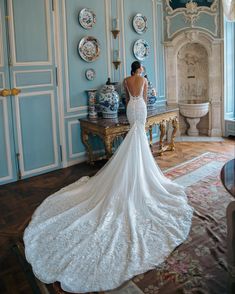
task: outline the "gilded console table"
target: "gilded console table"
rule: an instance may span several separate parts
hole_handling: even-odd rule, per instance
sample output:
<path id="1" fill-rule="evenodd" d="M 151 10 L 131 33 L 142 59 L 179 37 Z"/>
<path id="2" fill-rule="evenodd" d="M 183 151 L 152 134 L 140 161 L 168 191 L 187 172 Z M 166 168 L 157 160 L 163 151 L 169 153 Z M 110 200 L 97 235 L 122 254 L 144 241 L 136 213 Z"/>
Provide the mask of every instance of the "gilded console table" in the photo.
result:
<path id="1" fill-rule="evenodd" d="M 110 158 L 112 154 L 112 148 L 114 139 L 121 136 L 124 138 L 130 128 L 128 121 L 125 115 L 121 115 L 116 119 L 105 119 L 101 118 L 93 119 L 87 118 L 79 119 L 81 128 L 82 141 L 86 148 L 88 156 L 89 162 L 93 163 L 95 159 L 92 148 L 91 144 L 89 142 L 89 135 L 97 135 L 104 141 L 106 157 Z M 175 148 L 174 140 L 178 127 L 178 108 L 174 107 L 166 106 L 160 106 L 156 110 L 148 112 L 146 126 L 146 131 L 149 131 L 150 147 L 152 148 L 153 141 L 152 140 L 152 130 L 155 125 L 159 125 L 160 131 L 159 150 L 156 152 L 161 155 L 164 151 L 169 150 L 174 150 Z M 168 144 L 164 145 L 163 140 L 166 133 L 167 125 L 168 123 L 172 124 L 172 131 L 170 141 Z"/>

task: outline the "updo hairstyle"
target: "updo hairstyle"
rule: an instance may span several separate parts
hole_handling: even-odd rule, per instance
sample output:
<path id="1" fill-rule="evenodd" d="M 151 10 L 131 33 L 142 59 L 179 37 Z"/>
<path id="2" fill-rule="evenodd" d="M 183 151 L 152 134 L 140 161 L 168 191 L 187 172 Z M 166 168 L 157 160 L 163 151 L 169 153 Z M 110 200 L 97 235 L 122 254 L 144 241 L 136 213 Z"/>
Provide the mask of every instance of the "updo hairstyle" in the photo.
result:
<path id="1" fill-rule="evenodd" d="M 131 65 L 131 75 L 134 75 L 139 68 L 141 68 L 141 63 L 138 61 L 134 61 Z"/>

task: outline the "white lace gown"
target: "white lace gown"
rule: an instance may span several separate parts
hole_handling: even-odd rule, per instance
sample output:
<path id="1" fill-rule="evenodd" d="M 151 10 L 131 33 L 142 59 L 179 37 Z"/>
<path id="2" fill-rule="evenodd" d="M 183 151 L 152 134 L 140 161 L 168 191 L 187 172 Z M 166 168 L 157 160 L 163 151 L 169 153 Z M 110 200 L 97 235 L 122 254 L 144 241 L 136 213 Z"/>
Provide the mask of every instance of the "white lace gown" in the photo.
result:
<path id="1" fill-rule="evenodd" d="M 109 162 L 92 178 L 84 177 L 47 198 L 36 210 L 30 223 L 24 233 L 25 252 L 27 260 L 32 266 L 35 276 L 45 283 L 60 282 L 62 289 L 69 292 L 80 293 L 113 289 L 119 286 L 125 281 L 136 275 L 147 271 L 162 263 L 175 247 L 182 243 L 187 237 L 190 229 L 193 210 L 187 203 L 187 198 L 182 187 L 174 183 L 165 177 L 157 165 L 151 153 L 145 131 L 145 124 L 147 112 L 142 89 L 140 97 L 130 97 L 127 109 L 127 115 L 131 128 L 125 139 Z"/>

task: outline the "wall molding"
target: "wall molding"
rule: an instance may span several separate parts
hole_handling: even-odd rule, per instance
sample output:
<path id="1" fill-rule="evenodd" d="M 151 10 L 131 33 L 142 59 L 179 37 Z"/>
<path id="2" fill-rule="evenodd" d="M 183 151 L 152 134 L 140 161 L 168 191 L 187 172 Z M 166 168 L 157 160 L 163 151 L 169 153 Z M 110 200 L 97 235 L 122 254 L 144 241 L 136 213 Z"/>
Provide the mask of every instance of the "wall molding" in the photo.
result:
<path id="1" fill-rule="evenodd" d="M 59 131 L 60 143 L 62 155 L 62 166 L 63 168 L 67 167 L 67 159 L 66 138 L 65 132 L 64 117 L 65 113 L 64 112 L 64 82 L 62 74 L 62 56 L 61 47 L 62 41 L 60 31 L 61 25 L 61 21 L 59 4 L 59 0 L 55 0 L 54 3 L 54 16 L 53 14 L 54 25 L 55 31 L 54 29 L 55 54 L 55 58 L 56 64 L 58 68 L 57 74 L 58 84 L 57 88 L 58 106 L 59 113 L 58 117 L 59 125 Z"/>
<path id="2" fill-rule="evenodd" d="M 4 65 L 4 57 L 3 59 L 4 53 L 3 46 L 3 42 L 1 42 L 0 45 L 0 66 L 3 67 Z M 3 28 L 2 11 L 0 6 L 0 40 L 4 41 L 3 40 Z"/>
<path id="3" fill-rule="evenodd" d="M 81 152 L 83 155 L 84 151 L 76 153 L 73 153 L 72 147 L 73 147 L 72 130 L 72 126 L 75 125 L 79 125 L 80 127 L 80 122 L 77 120 L 70 120 L 72 121 L 68 121 L 68 142 L 69 158 L 72 159 L 73 159 L 81 156 Z"/>
<path id="4" fill-rule="evenodd" d="M 72 125 L 77 124 L 81 125 L 79 124 L 81 123 L 77 120 L 80 118 L 83 118 L 87 116 L 88 114 L 88 112 L 85 113 L 76 115 L 66 117 L 64 118 L 69 120 L 68 123 L 67 131 L 68 135 L 68 148 L 69 152 L 68 154 L 71 159 L 83 156 L 85 153 L 86 155 L 86 151 L 81 152 L 77 153 L 74 154 L 72 151 Z M 72 119 L 74 120 L 71 120 Z"/>
<path id="5" fill-rule="evenodd" d="M 9 124 L 9 120 L 7 108 L 7 97 L 0 97 L 0 101 L 2 101 L 3 105 L 3 118 L 4 124 L 5 142 L 7 158 L 8 176 L 0 178 L 0 182 L 4 182 L 13 179 L 12 161 L 11 156 L 11 148 L 10 141 Z"/>
<path id="6" fill-rule="evenodd" d="M 81 114 L 76 114 L 72 115 L 64 116 L 65 119 L 80 118 L 84 118 L 88 116 L 88 112 L 85 112 Z"/>
<path id="7" fill-rule="evenodd" d="M 189 22 L 189 26 L 188 27 L 184 27 L 172 33 L 170 32 L 171 28 L 171 20 L 175 18 L 175 16 L 180 15 L 184 15 L 183 13 L 179 12 L 177 13 L 173 16 L 167 16 L 165 17 L 166 21 L 166 25 L 167 37 L 170 39 L 174 37 L 177 34 L 185 30 L 186 29 L 198 29 L 203 30 L 216 37 L 218 34 L 218 14 L 216 13 L 208 13 L 210 12 L 206 13 L 209 14 L 214 17 L 215 30 L 213 33 L 212 31 L 198 25 L 195 25 L 195 22 L 199 19 L 201 14 L 205 13 L 204 11 L 200 11 L 197 16 L 197 19 L 194 19 L 191 21 L 187 21 L 185 18 L 185 22 L 186 24 Z M 190 17 L 192 17 L 191 15 Z"/>
<path id="8" fill-rule="evenodd" d="M 161 26 L 162 42 L 159 37 L 159 44 L 162 45 L 163 45 L 164 33 L 164 20 L 163 16 L 164 14 L 163 9 L 163 5 L 161 0 L 159 1 L 157 1 L 157 3 L 156 8 L 160 7 L 161 12 L 161 16 L 162 16 L 161 20 L 162 28 Z M 162 92 L 162 95 L 159 95 L 159 98 L 163 98 L 164 102 L 166 98 L 166 73 L 165 66 L 164 66 L 163 70 L 164 77 L 163 78 Z M 164 46 L 162 49 L 162 55 L 164 62 L 164 64 L 165 65 L 165 57 Z M 160 75 L 160 68 L 158 68 L 158 72 Z M 159 88 L 161 88 L 160 85 L 159 83 Z"/>
<path id="9" fill-rule="evenodd" d="M 22 176 L 26 176 L 41 172 L 58 167 L 59 164 L 58 155 L 57 132 L 56 127 L 55 100 L 54 93 L 53 91 L 40 91 L 42 92 L 25 93 L 18 95 L 20 96 L 15 96 L 16 118 L 18 146 L 20 155 L 19 159 L 19 163 Z M 29 97 L 29 99 L 33 96 L 41 96 L 46 94 L 50 94 L 50 99 L 52 114 L 51 112 L 52 118 L 53 143 L 54 155 L 55 160 L 53 164 L 34 169 L 26 171 L 25 169 L 24 162 L 23 150 L 22 133 L 20 121 L 21 121 L 20 108 L 19 104 L 19 100 L 24 97 Z"/>
<path id="10" fill-rule="evenodd" d="M 157 5 L 156 7 L 155 2 L 156 1 L 152 0 L 152 9 L 153 25 L 153 39 L 154 47 L 153 45 L 154 59 L 154 64 L 155 80 L 155 87 L 159 86 L 158 85 L 158 69 L 157 52 L 157 38 L 156 21 L 156 11 Z"/>
<path id="11" fill-rule="evenodd" d="M 126 51 L 125 44 L 126 44 L 125 40 L 125 36 L 123 32 L 125 31 L 125 27 L 124 14 L 124 0 L 120 0 L 120 7 L 121 17 L 121 21 L 122 27 L 121 25 L 122 30 L 121 34 L 122 38 L 122 44 L 123 52 L 122 50 L 123 65 L 124 75 L 123 79 L 127 76 L 126 63 Z"/>
<path id="12" fill-rule="evenodd" d="M 52 70 L 48 69 L 43 70 L 39 69 L 37 70 L 21 70 L 23 71 L 18 70 L 14 71 L 13 74 L 13 81 L 14 87 L 20 87 L 20 89 L 26 89 L 44 87 L 53 87 L 54 82 L 53 79 L 53 75 Z M 16 78 L 18 77 L 16 77 L 18 73 L 35 73 L 35 72 L 39 73 L 40 72 L 50 72 L 50 77 L 51 83 L 49 84 L 36 84 L 27 86 L 23 86 L 17 85 Z"/>
<path id="13" fill-rule="evenodd" d="M 16 47 L 15 40 L 14 35 L 15 37 L 14 22 L 14 14 L 12 0 L 8 0 L 9 6 L 9 15 L 13 16 L 9 19 L 9 29 L 11 33 L 10 34 L 10 47 L 11 51 L 9 54 L 11 55 L 12 63 L 13 66 L 34 66 L 38 65 L 39 66 L 48 65 L 52 65 L 52 61 L 51 42 L 51 34 L 50 15 L 50 10 L 51 12 L 50 5 L 50 1 L 48 0 L 43 0 L 45 4 L 46 25 L 47 33 L 47 40 L 48 60 L 44 61 L 40 61 L 21 62 L 17 62 L 16 57 Z"/>
<path id="14" fill-rule="evenodd" d="M 63 0 L 62 3 L 62 17 L 63 37 L 63 42 L 64 54 L 63 59 L 64 63 L 65 83 L 65 93 L 66 111 L 67 113 L 78 112 L 84 110 L 84 106 L 75 107 L 71 107 L 70 100 L 69 78 L 69 74 L 68 69 L 69 69 L 68 64 L 68 56 L 67 37 L 67 31 L 66 12 L 66 0 Z"/>
<path id="15" fill-rule="evenodd" d="M 2 89 L 5 88 L 5 76 L 3 72 L 0 72 L 0 76 L 2 76 L 2 83 L 3 81 L 2 85 Z M 1 88 L 1 87 L 0 86 L 0 88 Z"/>
<path id="16" fill-rule="evenodd" d="M 105 18 L 106 30 L 106 34 L 107 52 L 107 61 L 108 59 L 107 65 L 107 69 L 108 77 L 111 77 L 112 69 L 111 64 L 111 49 L 112 51 L 111 44 L 111 38 L 110 34 L 111 34 L 110 20 L 111 12 L 111 5 L 110 0 L 104 0 L 105 12 Z"/>
<path id="17" fill-rule="evenodd" d="M 190 2 L 186 3 L 186 7 L 179 8 L 175 9 L 172 9 L 170 5 L 170 0 L 166 0 L 165 7 L 166 5 L 166 13 L 167 15 L 165 16 L 166 22 L 166 29 L 167 37 L 170 39 L 174 37 L 177 34 L 186 29 L 200 29 L 206 31 L 216 37 L 218 35 L 219 25 L 219 18 L 218 14 L 219 4 L 218 0 L 214 0 L 213 4 L 209 7 L 203 6 L 197 6 L 197 2 Z M 196 24 L 200 18 L 202 14 L 206 15 L 205 14 L 213 17 L 215 27 L 214 31 L 208 29 L 202 26 Z M 183 19 L 186 25 L 186 27 L 180 29 L 175 31 L 176 32 L 171 33 L 171 22 L 176 16 L 181 16 Z"/>
<path id="18" fill-rule="evenodd" d="M 213 4 L 209 7 L 205 6 L 197 6 L 197 3 L 192 1 L 192 2 L 187 3 L 185 7 L 174 9 L 173 10 L 170 4 L 171 0 L 167 0 L 165 1 L 166 5 L 166 12 L 170 15 L 180 12 L 182 12 L 186 14 L 190 14 L 195 13 L 195 14 L 201 11 L 208 12 L 216 12 L 218 8 L 218 0 L 214 0 Z"/>

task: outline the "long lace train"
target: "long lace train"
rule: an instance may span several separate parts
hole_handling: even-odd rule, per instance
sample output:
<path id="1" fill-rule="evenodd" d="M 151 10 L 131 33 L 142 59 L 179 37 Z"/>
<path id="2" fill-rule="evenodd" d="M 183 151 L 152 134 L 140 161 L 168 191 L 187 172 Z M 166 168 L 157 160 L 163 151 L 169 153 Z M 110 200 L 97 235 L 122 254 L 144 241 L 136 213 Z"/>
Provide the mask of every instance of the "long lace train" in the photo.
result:
<path id="1" fill-rule="evenodd" d="M 158 265 L 170 254 L 172 250 L 186 239 L 190 229 L 193 210 L 187 203 L 187 198 L 182 187 L 172 182 L 163 175 L 156 163 L 150 151 L 143 123 L 135 120 L 128 134 L 116 153 L 106 166 L 92 178 L 85 177 L 55 193 L 46 199 L 36 210 L 29 225 L 25 231 L 24 238 L 26 258 L 32 265 L 35 276 L 45 283 L 60 281 L 63 289 L 70 292 L 83 292 L 107 290 L 118 287 L 125 281 Z"/>

